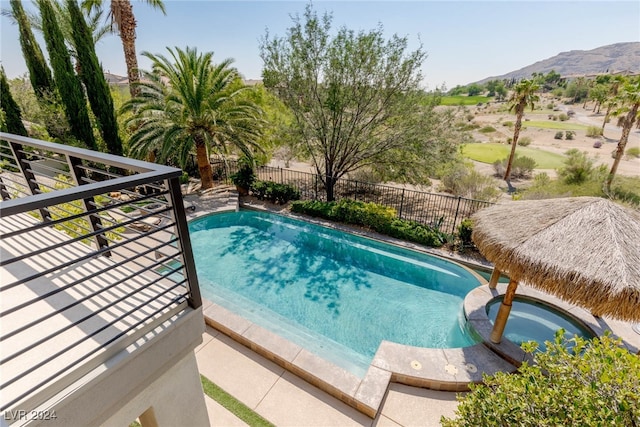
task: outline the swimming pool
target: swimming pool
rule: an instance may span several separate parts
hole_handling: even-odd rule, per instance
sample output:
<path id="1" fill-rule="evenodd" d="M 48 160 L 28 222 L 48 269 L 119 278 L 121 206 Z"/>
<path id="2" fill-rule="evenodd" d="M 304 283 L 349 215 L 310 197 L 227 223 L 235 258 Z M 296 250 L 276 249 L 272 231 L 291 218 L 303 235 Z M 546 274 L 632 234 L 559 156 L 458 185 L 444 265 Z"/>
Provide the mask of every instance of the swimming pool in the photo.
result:
<path id="1" fill-rule="evenodd" d="M 466 330 L 462 305 L 465 294 L 481 283 L 470 271 L 459 265 L 443 259 L 275 214 L 251 211 L 241 211 L 209 215 L 193 221 L 189 225 L 192 246 L 201 290 L 204 297 L 302 346 L 324 358 L 362 377 L 382 340 L 421 347 L 442 348 L 466 347 L 477 343 Z"/>

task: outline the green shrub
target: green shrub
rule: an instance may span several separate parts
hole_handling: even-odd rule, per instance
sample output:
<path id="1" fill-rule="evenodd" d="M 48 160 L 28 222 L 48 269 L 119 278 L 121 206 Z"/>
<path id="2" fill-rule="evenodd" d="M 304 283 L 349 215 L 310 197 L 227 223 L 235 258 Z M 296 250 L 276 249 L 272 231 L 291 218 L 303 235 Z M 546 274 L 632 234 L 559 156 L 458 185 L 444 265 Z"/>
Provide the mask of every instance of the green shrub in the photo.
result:
<path id="1" fill-rule="evenodd" d="M 507 127 L 511 127 L 515 124 L 511 121 L 506 121 L 502 123 L 503 126 Z"/>
<path id="2" fill-rule="evenodd" d="M 561 121 L 565 121 L 569 120 L 569 116 L 568 115 L 564 113 L 560 113 L 558 116 L 558 119 Z"/>
<path id="3" fill-rule="evenodd" d="M 588 137 L 599 137 L 603 134 L 602 129 L 601 127 L 595 126 L 590 126 L 587 128 L 586 135 Z"/>
<path id="4" fill-rule="evenodd" d="M 282 205 L 292 200 L 300 200 L 300 192 L 292 186 L 287 184 L 282 184 L 266 181 L 255 181 L 251 187 L 252 194 L 260 200 L 267 200 L 273 203 L 277 203 Z"/>
<path id="5" fill-rule="evenodd" d="M 632 147 L 626 150 L 626 156 L 631 157 L 640 158 L 640 147 Z"/>
<path id="6" fill-rule="evenodd" d="M 492 126 L 485 126 L 478 130 L 478 131 L 482 133 L 489 133 L 496 132 L 496 129 Z"/>
<path id="7" fill-rule="evenodd" d="M 441 422 L 444 427 L 463 426 L 558 426 L 564 425 L 597 426 L 635 426 L 640 419 L 640 358 L 623 348 L 621 339 L 613 339 L 610 333 L 588 341 L 579 337 L 566 341 L 562 336 L 565 331 L 559 330 L 553 343 L 548 342 L 545 352 L 534 352 L 534 364 L 524 362 L 518 370 L 518 375 L 500 372 L 493 376 L 484 376 L 484 384 L 470 385 L 472 391 L 464 397 L 458 397 L 460 402 L 456 410 L 457 418 L 449 419 L 442 417 Z M 527 343 L 522 346 L 525 351 L 536 351 L 536 343 Z"/>
<path id="8" fill-rule="evenodd" d="M 516 154 L 512 163 L 511 178 L 523 178 L 525 179 L 530 177 L 537 164 L 534 159 L 526 156 L 520 156 Z M 508 158 L 495 161 L 493 165 L 496 172 L 496 176 L 503 177 L 506 169 Z"/>
<path id="9" fill-rule="evenodd" d="M 189 182 L 189 175 L 188 173 L 183 171 L 183 172 L 179 179 L 180 184 L 185 184 Z"/>
<path id="10" fill-rule="evenodd" d="M 425 245 L 435 247 L 442 246 L 447 240 L 446 234 L 422 224 L 397 218 L 395 209 L 377 204 L 344 199 L 336 202 L 308 201 L 296 201 L 291 204 L 292 212 L 305 214 L 339 222 L 363 226 L 379 233 Z"/>
<path id="11" fill-rule="evenodd" d="M 233 184 L 240 188 L 248 191 L 254 183 L 256 179 L 253 169 L 250 165 L 244 164 L 236 173 L 231 175 L 230 178 Z"/>
<path id="12" fill-rule="evenodd" d="M 568 140 L 573 140 L 575 135 L 575 131 L 565 131 L 565 139 Z"/>
<path id="13" fill-rule="evenodd" d="M 471 219 L 464 219 L 458 227 L 458 237 L 460 244 L 461 248 L 473 247 L 474 245 L 472 240 L 473 222 Z"/>
<path id="14" fill-rule="evenodd" d="M 582 152 L 577 149 L 572 149 L 564 153 L 567 157 L 564 162 L 565 166 L 558 170 L 558 175 L 566 184 L 579 184 L 591 179 L 594 168 L 594 164 L 593 160 L 589 158 L 587 152 Z"/>
<path id="15" fill-rule="evenodd" d="M 554 138 L 554 139 L 558 139 L 559 140 L 563 139 L 563 135 L 565 134 L 561 131 L 559 131 L 555 133 Z"/>
<path id="16" fill-rule="evenodd" d="M 494 201 L 498 199 L 501 193 L 497 187 L 495 181 L 490 177 L 475 170 L 472 164 L 461 163 L 457 163 L 449 166 L 441 175 L 441 190 L 457 196 L 465 197 L 479 200 Z"/>
<path id="17" fill-rule="evenodd" d="M 527 146 L 531 144 L 532 142 L 532 138 L 528 136 L 524 136 L 524 137 L 518 139 L 517 145 L 520 146 Z"/>

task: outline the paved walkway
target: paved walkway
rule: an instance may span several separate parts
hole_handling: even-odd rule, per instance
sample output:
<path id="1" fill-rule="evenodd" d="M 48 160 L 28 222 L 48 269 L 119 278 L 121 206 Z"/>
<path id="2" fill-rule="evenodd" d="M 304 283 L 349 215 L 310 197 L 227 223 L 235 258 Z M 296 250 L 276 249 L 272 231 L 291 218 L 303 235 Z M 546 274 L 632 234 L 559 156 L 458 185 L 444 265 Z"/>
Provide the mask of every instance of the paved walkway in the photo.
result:
<path id="1" fill-rule="evenodd" d="M 389 426 L 438 426 L 441 415 L 453 416 L 456 405 L 456 394 L 417 388 L 398 384 L 391 384 L 378 417 L 374 420 L 299 378 L 270 361 L 208 326 L 203 336 L 203 343 L 195 350 L 200 372 L 223 389 L 268 420 L 278 426 Z M 244 426 L 243 422 L 211 399 L 207 398 L 211 426 Z"/>

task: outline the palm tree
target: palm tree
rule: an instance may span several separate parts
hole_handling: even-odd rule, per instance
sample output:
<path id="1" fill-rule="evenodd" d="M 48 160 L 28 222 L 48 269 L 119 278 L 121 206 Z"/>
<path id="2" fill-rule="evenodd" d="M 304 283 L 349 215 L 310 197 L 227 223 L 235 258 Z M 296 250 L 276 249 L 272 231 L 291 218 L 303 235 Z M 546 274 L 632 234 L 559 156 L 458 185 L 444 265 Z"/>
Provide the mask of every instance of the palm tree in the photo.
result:
<path id="1" fill-rule="evenodd" d="M 613 114 L 620 117 L 619 123 L 622 127 L 622 134 L 617 146 L 615 154 L 615 159 L 606 181 L 606 192 L 610 191 L 611 184 L 615 176 L 620 161 L 625 150 L 629 135 L 634 124 L 638 119 L 640 104 L 640 76 L 633 80 L 622 87 L 617 96 L 618 103 L 621 107 Z"/>
<path id="2" fill-rule="evenodd" d="M 134 17 L 132 3 L 128 0 L 111 0 L 109 16 L 111 20 L 111 28 L 118 31 L 122 42 L 127 70 L 130 93 L 133 98 L 137 92 L 137 87 L 136 83 L 140 82 L 135 44 L 137 23 Z M 82 7 L 88 10 L 96 9 L 101 10 L 103 7 L 103 0 L 82 0 Z M 144 0 L 154 8 L 159 10 L 166 15 L 166 11 L 162 0 Z"/>
<path id="3" fill-rule="evenodd" d="M 514 133 L 512 141 L 512 145 L 505 172 L 504 179 L 507 183 L 510 192 L 514 191 L 510 181 L 510 177 L 512 166 L 522 122 L 522 118 L 526 107 L 530 106 L 533 111 L 535 104 L 540 98 L 535 94 L 539 89 L 539 85 L 532 80 L 524 79 L 516 85 L 508 100 L 510 106 L 509 111 L 515 110 L 516 118 L 514 129 Z"/>
<path id="4" fill-rule="evenodd" d="M 225 156 L 231 147 L 238 149 L 246 157 L 252 160 L 255 149 L 261 151 L 257 143 L 261 130 L 261 110 L 242 93 L 249 88 L 241 84 L 237 71 L 230 66 L 232 60 L 228 59 L 217 65 L 212 64 L 213 53 L 199 54 L 195 48 L 184 50 L 167 48 L 173 61 L 162 55 L 142 54 L 152 61 L 152 72 L 143 72 L 144 80 L 138 84 L 139 94 L 125 103 L 121 109 L 121 113 L 132 112 L 125 124 L 134 130 L 129 141 L 130 153 L 133 157 L 146 158 L 151 150 L 158 150 L 160 162 L 176 156 L 182 168 L 195 148 L 202 189 L 212 188 L 213 184 L 212 168 L 209 159 L 211 150 Z"/>

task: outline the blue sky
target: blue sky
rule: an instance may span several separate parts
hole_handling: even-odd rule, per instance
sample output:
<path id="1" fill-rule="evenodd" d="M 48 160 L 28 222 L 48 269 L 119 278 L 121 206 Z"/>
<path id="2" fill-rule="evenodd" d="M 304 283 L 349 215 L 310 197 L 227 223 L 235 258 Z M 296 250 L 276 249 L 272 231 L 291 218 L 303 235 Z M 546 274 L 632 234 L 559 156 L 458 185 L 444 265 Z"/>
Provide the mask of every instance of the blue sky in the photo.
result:
<path id="1" fill-rule="evenodd" d="M 423 66 L 424 85 L 431 90 L 444 84 L 449 88 L 509 72 L 569 50 L 586 50 L 618 42 L 640 41 L 640 1 L 465 1 L 314 1 L 314 7 L 318 12 L 332 11 L 334 27 L 343 26 L 356 30 L 369 30 L 381 23 L 386 35 L 396 34 L 409 37 L 411 48 L 416 48 L 421 41 L 428 56 Z M 302 13 L 308 1 L 255 1 L 165 0 L 167 15 L 153 9 L 142 1 L 132 0 L 138 23 L 137 38 L 137 52 L 166 53 L 166 46 L 195 47 L 202 51 L 214 51 L 214 59 L 234 58 L 237 69 L 248 79 L 260 79 L 262 62 L 259 56 L 259 41 L 268 27 L 270 35 L 284 36 L 291 23 L 290 14 Z M 0 61 L 10 79 L 27 72 L 19 46 L 17 28 L 7 17 L 1 17 Z M 127 75 L 119 38 L 112 34 L 98 44 L 97 52 L 104 69 L 115 74 Z M 141 57 L 140 67 L 147 70 L 149 62 Z M 7 0 L 1 0 L 2 9 L 10 8 Z M 25 7 L 34 7 L 26 0 Z"/>

